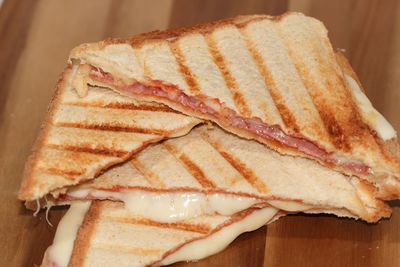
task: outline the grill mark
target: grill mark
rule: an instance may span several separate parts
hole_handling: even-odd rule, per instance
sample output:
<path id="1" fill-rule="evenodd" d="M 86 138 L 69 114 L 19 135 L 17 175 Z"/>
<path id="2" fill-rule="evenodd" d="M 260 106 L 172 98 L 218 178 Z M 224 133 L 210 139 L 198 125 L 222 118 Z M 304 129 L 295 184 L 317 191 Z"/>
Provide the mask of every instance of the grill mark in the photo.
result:
<path id="1" fill-rule="evenodd" d="M 232 94 L 235 105 L 238 109 L 241 115 L 246 117 L 250 117 L 251 113 L 247 102 L 246 101 L 244 96 L 242 95 L 233 75 L 230 73 L 224 58 L 218 49 L 217 45 L 215 41 L 210 34 L 204 35 L 210 53 L 216 66 L 218 67 L 224 79 L 226 85 Z"/>
<path id="2" fill-rule="evenodd" d="M 179 153 L 175 147 L 171 144 L 166 142 L 162 143 L 162 144 L 166 149 L 169 152 L 177 159 L 182 163 L 185 168 L 186 169 L 191 173 L 200 185 L 204 188 L 215 188 L 216 186 L 204 173 L 200 168 L 200 167 L 193 162 L 188 156 L 183 153 L 182 152 L 179 156 Z"/>
<path id="3" fill-rule="evenodd" d="M 178 158 L 181 160 L 181 161 L 189 171 L 203 187 L 208 188 L 214 188 L 216 187 L 214 183 L 207 178 L 204 173 L 190 158 L 183 154 Z"/>
<path id="4" fill-rule="evenodd" d="M 64 145 L 48 144 L 47 146 L 53 149 L 70 151 L 77 152 L 81 152 L 99 155 L 102 155 L 116 157 L 122 158 L 129 154 L 131 152 L 127 151 L 119 150 L 110 148 L 103 146 L 96 146 L 95 148 L 91 147 L 93 145 L 89 143 L 83 143 L 78 146 L 70 145 Z"/>
<path id="5" fill-rule="evenodd" d="M 245 29 L 240 29 L 240 33 L 242 34 L 244 41 L 245 39 L 246 46 L 248 50 L 255 62 L 258 70 L 263 78 L 264 83 L 274 102 L 281 117 L 286 127 L 296 132 L 300 132 L 299 126 L 297 124 L 295 117 L 292 113 L 287 107 L 282 96 L 280 94 L 277 88 L 277 86 L 267 66 L 259 52 L 256 50 L 255 46 L 250 37 L 245 31 Z"/>
<path id="6" fill-rule="evenodd" d="M 339 88 L 342 97 L 340 98 L 343 99 L 342 105 L 347 107 L 348 112 L 347 116 L 348 120 L 340 124 L 338 123 L 344 133 L 344 140 L 343 140 L 346 150 L 351 150 L 351 146 L 352 138 L 349 140 L 349 137 L 359 136 L 363 136 L 367 135 L 371 141 L 374 135 L 369 126 L 363 121 L 362 116 L 353 100 L 351 89 L 347 87 L 349 86 L 344 79 L 343 69 L 339 73 L 338 68 L 340 71 L 340 65 L 336 58 L 334 54 L 330 53 L 328 56 L 331 60 L 337 64 L 337 69 L 334 68 L 334 66 L 325 66 L 322 61 L 322 56 L 319 56 L 318 52 L 316 52 L 320 50 L 314 49 L 318 63 L 319 61 L 320 71 L 327 77 L 332 77 L 333 81 L 333 85 L 331 80 L 326 80 L 326 86 L 330 92 L 337 92 Z M 325 42 L 325 46 L 330 46 L 329 40 L 327 38 L 323 40 Z M 331 114 L 335 114 L 334 110 Z"/>
<path id="7" fill-rule="evenodd" d="M 53 175 L 61 176 L 66 179 L 72 181 L 74 181 L 77 176 L 80 176 L 84 174 L 84 171 L 70 170 L 65 170 L 59 169 L 55 167 L 50 167 L 48 168 L 39 168 L 39 171 L 45 173 Z"/>
<path id="8" fill-rule="evenodd" d="M 310 92 L 308 88 L 317 87 L 317 85 L 309 77 L 309 71 L 304 68 L 306 68 L 305 64 L 301 62 L 297 62 L 299 59 L 294 59 L 296 68 L 298 72 L 299 72 L 304 84 L 312 99 L 327 131 L 333 145 L 337 148 L 343 150 L 348 151 L 350 150 L 350 146 L 346 139 L 346 137 L 342 128 L 339 124 L 335 117 L 334 113 L 329 109 L 329 104 L 317 94 Z"/>
<path id="9" fill-rule="evenodd" d="M 99 101 L 94 101 L 96 102 L 67 102 L 62 104 L 65 105 L 73 106 L 86 107 L 90 107 L 105 108 L 116 109 L 137 110 L 145 111 L 166 112 L 176 113 L 180 114 L 180 112 L 174 110 L 166 106 L 162 105 L 158 106 L 154 106 L 142 104 L 126 103 L 117 102 L 107 103 L 103 103 Z"/>
<path id="10" fill-rule="evenodd" d="M 175 58 L 179 68 L 180 73 L 182 73 L 187 84 L 188 84 L 190 92 L 194 94 L 201 94 L 201 91 L 198 83 L 196 79 L 193 75 L 190 70 L 186 65 L 185 63 L 185 59 L 179 47 L 179 46 L 178 42 L 174 41 L 169 43 L 171 51 L 171 52 Z"/>
<path id="11" fill-rule="evenodd" d="M 274 21 L 278 21 L 282 18 L 279 18 L 283 15 L 279 16 L 276 16 L 260 15 L 260 17 L 254 18 L 241 22 L 237 22 L 235 21 L 233 22 L 236 27 L 240 28 L 244 28 L 248 26 L 248 24 L 257 22 L 265 20 Z"/>
<path id="12" fill-rule="evenodd" d="M 293 63 L 298 74 L 305 86 L 306 90 L 311 98 L 320 116 L 326 130 L 328 134 L 332 144 L 338 149 L 348 151 L 350 150 L 350 146 L 342 129 L 336 119 L 333 113 L 329 108 L 329 106 L 320 94 L 313 92 L 311 92 L 310 88 L 318 88 L 318 86 L 313 80 L 310 76 L 310 74 L 306 65 L 301 59 L 302 58 L 297 57 L 292 46 L 289 42 L 283 35 L 280 29 L 278 29 L 279 36 L 287 51 Z"/>
<path id="13" fill-rule="evenodd" d="M 233 175 L 227 175 L 224 170 L 224 166 L 220 166 L 222 165 L 213 157 L 211 157 L 208 159 L 212 162 L 209 163 L 214 166 L 221 175 L 223 172 L 222 178 L 225 184 L 229 186 L 233 186 L 237 183 L 243 179 L 241 174 L 237 173 L 236 173 Z M 206 141 L 205 144 L 209 146 L 209 145 Z M 204 138 L 201 138 L 202 141 L 204 141 Z M 212 147 L 211 147 L 212 149 L 214 148 Z"/>
<path id="14" fill-rule="evenodd" d="M 331 117 L 331 123 L 334 124 L 328 128 L 334 127 L 336 129 L 332 133 L 334 137 L 338 142 L 341 148 L 347 151 L 351 150 L 351 146 L 348 139 L 348 136 L 353 135 L 362 135 L 366 128 L 363 124 L 358 112 L 354 105 L 349 101 L 352 96 L 348 93 L 341 104 L 351 110 L 350 114 L 352 114 L 349 118 L 351 120 L 346 122 L 350 125 L 350 131 L 347 131 L 349 128 L 342 124 L 342 126 L 335 116 L 335 110 L 326 107 L 330 107 L 333 105 L 325 104 L 324 99 L 322 107 L 324 111 L 328 111 L 328 116 Z M 319 70 L 323 73 L 322 77 L 333 77 L 325 80 L 325 86 L 329 92 L 337 92 L 340 87 L 345 88 L 345 84 L 344 80 L 337 76 L 337 73 L 330 67 L 325 65 L 323 61 L 316 48 L 315 47 L 313 51 L 318 62 Z"/>
<path id="15" fill-rule="evenodd" d="M 333 141 L 334 146 L 340 149 L 349 150 L 350 150 L 350 146 L 346 141 L 346 137 L 338 122 L 336 120 L 334 115 L 330 113 L 326 112 L 326 110 L 322 110 L 319 112 L 322 119 L 329 135 Z M 320 108 L 318 104 L 316 105 L 318 110 L 322 109 L 327 105 L 322 105 Z"/>
<path id="16" fill-rule="evenodd" d="M 252 187 L 256 189 L 258 192 L 263 193 L 268 193 L 269 190 L 267 186 L 262 182 L 260 178 L 256 176 L 252 170 L 250 169 L 243 163 L 237 158 L 236 158 L 223 149 L 224 148 L 217 143 L 216 143 L 210 140 L 210 138 L 205 135 L 203 136 L 202 136 L 204 140 L 210 144 L 221 156 L 246 179 Z"/>
<path id="17" fill-rule="evenodd" d="M 103 244 L 99 243 L 101 244 L 95 244 L 93 247 L 96 249 L 109 251 L 113 251 L 123 253 L 138 255 L 143 256 L 150 256 L 157 255 L 161 254 L 164 250 L 155 248 L 149 248 L 131 247 L 120 245 L 113 245 Z"/>
<path id="18" fill-rule="evenodd" d="M 141 67 L 143 71 L 143 75 L 151 78 L 152 74 L 150 70 L 146 64 L 146 61 L 142 59 L 141 53 L 142 55 L 141 47 L 135 45 L 133 41 L 130 42 L 132 48 L 133 48 L 134 53 L 137 64 L 138 62 L 139 68 Z"/>
<path id="19" fill-rule="evenodd" d="M 228 219 L 218 225 L 212 229 L 210 233 L 209 233 L 205 236 L 201 236 L 193 238 L 187 242 L 184 243 L 176 247 L 169 250 L 163 255 L 162 259 L 165 259 L 167 256 L 172 254 L 178 250 L 182 247 L 189 243 L 191 243 L 204 239 L 217 232 L 221 230 L 222 228 L 227 227 L 245 218 L 256 210 L 258 208 L 250 208 L 246 210 L 245 211 L 239 212 L 233 215 Z M 153 262 L 149 265 L 155 265 L 162 260 L 158 260 L 158 261 Z"/>
<path id="20" fill-rule="evenodd" d="M 349 99 L 349 103 L 353 111 L 358 114 L 357 119 L 359 119 L 361 127 L 366 129 L 369 133 L 371 135 L 375 138 L 377 138 L 377 134 L 375 130 L 366 122 L 364 120 L 362 112 L 353 95 L 352 89 L 350 85 L 345 78 L 345 74 L 346 75 L 350 76 L 357 84 L 361 90 L 364 94 L 366 93 L 359 80 L 356 74 L 349 64 L 346 58 L 340 53 L 335 53 L 335 60 L 337 61 L 338 65 L 342 72 L 341 80 L 345 89 L 346 94 L 347 94 Z M 380 146 L 379 142 L 376 143 Z"/>
<path id="21" fill-rule="evenodd" d="M 239 160 L 220 148 L 216 150 L 234 167 L 234 168 L 243 175 L 250 184 L 257 189 L 258 192 L 262 193 L 266 193 L 269 191 L 265 184 L 255 175 L 251 169 L 247 168 L 247 166 L 240 161 Z"/>
<path id="22" fill-rule="evenodd" d="M 193 224 L 181 222 L 175 223 L 164 223 L 147 219 L 145 218 L 129 218 L 119 217 L 105 216 L 104 218 L 110 221 L 128 224 L 139 224 L 148 226 L 152 226 L 162 228 L 170 228 L 187 231 L 192 232 L 200 233 L 204 233 L 204 234 L 208 233 L 212 230 L 211 229 L 208 225 L 200 224 Z"/>
<path id="23" fill-rule="evenodd" d="M 80 123 L 78 122 L 60 122 L 53 124 L 58 127 L 75 128 L 88 129 L 104 131 L 122 132 L 135 133 L 151 134 L 156 135 L 167 136 L 169 132 L 161 129 L 156 129 L 142 128 L 140 127 L 123 125 L 115 122 L 113 123 L 106 123 L 98 124 L 87 122 Z"/>
<path id="24" fill-rule="evenodd" d="M 160 179 L 158 175 L 157 175 L 152 171 L 144 166 L 145 165 L 141 163 L 140 160 L 135 157 L 130 161 L 130 163 L 131 165 L 138 170 L 149 183 L 152 186 L 159 188 L 164 188 L 166 187 L 162 180 Z"/>
<path id="25" fill-rule="evenodd" d="M 349 95 L 351 100 L 350 100 L 352 108 L 358 112 L 359 116 L 356 116 L 361 120 L 360 124 L 372 137 L 380 152 L 387 160 L 392 161 L 394 156 L 396 159 L 395 151 L 391 151 L 391 146 L 386 147 L 379 137 L 374 129 L 367 123 L 363 120 L 363 115 L 356 102 L 352 94 L 352 90 L 350 86 L 347 82 L 343 76 L 343 82 L 346 89 Z M 342 69 L 343 75 L 349 75 L 353 79 L 354 79 L 364 94 L 365 94 L 364 88 L 362 86 L 357 76 L 347 61 L 342 54 L 336 54 L 336 59 L 338 63 L 340 68 Z M 397 158 L 400 158 L 400 151 L 399 149 L 398 154 Z"/>
<path id="26" fill-rule="evenodd" d="M 178 39 L 189 32 L 192 33 L 197 33 L 204 34 L 212 32 L 216 27 L 228 26 L 233 24 L 246 26 L 249 23 L 265 19 L 276 21 L 280 20 L 290 14 L 285 14 L 278 16 L 259 15 L 255 16 L 254 15 L 250 18 L 239 17 L 225 19 L 199 24 L 193 26 L 185 27 L 177 29 L 171 29 L 163 31 L 154 31 L 137 35 L 129 38 L 130 44 L 135 47 L 140 47 L 145 44 L 154 42 L 158 43 L 160 39 L 167 40 L 173 40 Z M 124 40 L 120 39 L 111 39 L 111 42 L 116 43 L 124 43 Z"/>

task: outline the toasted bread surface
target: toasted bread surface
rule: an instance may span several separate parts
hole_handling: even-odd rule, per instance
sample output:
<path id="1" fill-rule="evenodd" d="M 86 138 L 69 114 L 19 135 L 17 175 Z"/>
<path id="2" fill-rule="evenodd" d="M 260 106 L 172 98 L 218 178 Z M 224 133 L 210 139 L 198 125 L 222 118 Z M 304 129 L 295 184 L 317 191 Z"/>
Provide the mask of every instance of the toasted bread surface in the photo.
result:
<path id="1" fill-rule="evenodd" d="M 376 199 L 374 189 L 355 177 L 349 177 L 318 164 L 314 161 L 298 157 L 285 156 L 271 150 L 259 143 L 243 139 L 228 133 L 216 126 L 210 129 L 205 125 L 194 129 L 186 136 L 167 140 L 161 143 L 152 146 L 135 155 L 131 161 L 109 170 L 94 180 L 79 187 L 71 188 L 72 192 L 77 189 L 90 190 L 80 197 L 87 198 L 96 198 L 95 190 L 101 190 L 106 192 L 100 196 L 114 199 L 112 192 L 157 192 L 161 194 L 166 193 L 199 193 L 205 195 L 219 194 L 244 198 L 253 198 L 257 199 L 256 203 L 270 205 L 291 212 L 313 212 L 317 210 L 338 215 L 359 218 L 371 222 L 390 215 L 390 208 L 382 201 Z M 76 197 L 76 194 L 66 192 L 67 197 Z"/>
<path id="2" fill-rule="evenodd" d="M 198 124 L 200 120 L 183 115 L 163 105 L 152 103 L 140 102 L 122 96 L 107 89 L 96 87 L 90 87 L 87 96 L 81 98 L 70 85 L 71 69 L 67 68 L 61 76 L 54 96 L 49 108 L 47 117 L 44 122 L 35 145 L 26 165 L 23 180 L 19 194 L 20 200 L 34 200 L 42 197 L 54 189 L 78 183 L 83 180 L 91 179 L 111 166 L 124 161 L 148 145 L 168 137 L 186 134 L 194 125 Z"/>
<path id="3" fill-rule="evenodd" d="M 380 198 L 385 198 L 392 194 L 383 186 L 389 181 L 375 177 L 386 177 L 399 189 L 400 165 L 399 154 L 388 153 L 387 141 L 378 136 L 373 124 L 363 120 L 363 115 L 352 96 L 352 91 L 349 87 L 327 36 L 327 30 L 319 21 L 298 13 L 289 13 L 278 17 L 260 15 L 242 16 L 187 28 L 162 32 L 158 31 L 125 39 L 108 39 L 98 43 L 81 45 L 71 52 L 70 58 L 94 66 L 111 75 L 112 79 L 102 83 L 126 94 L 147 100 L 163 103 L 186 114 L 214 121 L 227 130 L 245 138 L 255 139 L 283 153 L 313 158 L 324 164 L 348 174 L 355 174 L 376 184 Z M 208 113 L 170 98 L 151 93 L 142 94 L 132 88 L 137 84 L 169 90 L 175 95 L 180 93 L 202 100 L 216 111 Z M 268 139 L 246 125 L 254 121 L 266 125 L 279 127 L 284 134 L 297 139 L 297 145 L 282 145 L 281 141 Z M 308 140 L 316 153 L 302 150 L 301 140 Z M 241 119 L 246 119 L 246 124 L 239 124 Z M 232 116 L 239 116 L 235 123 Z M 345 70 L 352 69 L 346 64 Z"/>

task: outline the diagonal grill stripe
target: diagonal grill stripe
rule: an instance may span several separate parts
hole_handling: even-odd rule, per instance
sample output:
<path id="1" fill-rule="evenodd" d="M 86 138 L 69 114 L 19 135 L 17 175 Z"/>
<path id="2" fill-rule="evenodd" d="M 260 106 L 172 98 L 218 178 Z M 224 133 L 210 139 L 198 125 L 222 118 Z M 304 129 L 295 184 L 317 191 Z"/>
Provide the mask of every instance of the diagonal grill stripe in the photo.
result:
<path id="1" fill-rule="evenodd" d="M 164 142 L 162 145 L 178 160 L 182 163 L 182 164 L 194 177 L 203 188 L 215 188 L 216 186 L 204 173 L 200 168 L 200 167 L 195 164 L 188 156 L 183 153 L 182 152 L 179 156 L 179 153 L 175 147 L 170 143 Z"/>
<path id="2" fill-rule="evenodd" d="M 277 108 L 286 127 L 292 129 L 297 132 L 299 132 L 299 128 L 293 115 L 287 107 L 279 92 L 272 76 L 259 52 L 257 51 L 253 42 L 250 36 L 246 33 L 245 29 L 241 28 L 240 32 L 246 44 L 247 48 L 254 60 L 259 71 L 261 75 L 264 79 L 264 83 L 272 98 Z"/>
<path id="3" fill-rule="evenodd" d="M 203 224 L 194 224 L 183 222 L 169 223 L 159 222 L 144 218 L 121 217 L 108 216 L 103 217 L 109 221 L 122 223 L 129 224 L 138 224 L 157 227 L 162 228 L 170 228 L 199 233 L 203 233 L 205 234 L 210 232 L 211 230 L 210 226 Z"/>
<path id="4" fill-rule="evenodd" d="M 218 49 L 216 42 L 210 34 L 206 34 L 205 37 L 206 42 L 208 46 L 209 51 L 212 56 L 214 62 L 219 69 L 224 79 L 225 83 L 228 88 L 232 93 L 234 102 L 239 111 L 240 114 L 247 117 L 251 116 L 251 113 L 247 103 L 244 97 L 241 93 L 232 74 L 230 73 L 224 58 Z"/>
<path id="5" fill-rule="evenodd" d="M 170 42 L 170 47 L 171 51 L 175 58 L 179 68 L 179 70 L 183 75 L 185 80 L 189 87 L 190 92 L 194 94 L 201 94 L 201 91 L 196 79 L 195 78 L 192 74 L 188 67 L 185 64 L 185 59 L 180 50 L 178 42 L 172 41 L 174 42 Z"/>
<path id="6" fill-rule="evenodd" d="M 93 245 L 93 248 L 100 250 L 111 251 L 115 251 L 115 252 L 131 254 L 139 256 L 152 256 L 161 254 L 164 250 L 161 248 L 152 248 L 132 247 L 124 245 L 111 245 L 107 243 L 101 244 L 103 243 L 97 243 Z"/>
<path id="7" fill-rule="evenodd" d="M 214 142 L 208 137 L 204 134 L 203 133 L 202 137 L 205 141 L 209 143 L 219 154 L 248 181 L 251 186 L 261 193 L 268 193 L 269 189 L 268 188 L 260 178 L 256 176 L 252 170 L 250 169 L 242 162 L 237 158 L 225 150 L 222 146 L 215 142 Z"/>
<path id="8" fill-rule="evenodd" d="M 93 102 L 67 102 L 62 104 L 71 106 L 88 107 L 93 107 L 104 108 L 119 109 L 124 110 L 122 109 L 131 110 L 138 110 L 149 111 L 162 112 L 181 113 L 166 106 L 161 105 L 157 106 L 142 104 L 127 103 L 119 102 L 103 103 L 100 101 L 95 101 Z"/>
<path id="9" fill-rule="evenodd" d="M 101 155 L 116 157 L 123 157 L 130 153 L 130 151 L 128 151 L 118 150 L 106 147 L 94 147 L 96 148 L 91 147 L 91 144 L 79 144 L 79 146 L 69 145 L 64 145 L 48 144 L 47 146 L 54 149 L 71 151 L 78 152 L 82 152 Z"/>
<path id="10" fill-rule="evenodd" d="M 168 131 L 166 131 L 162 129 L 154 129 L 137 127 L 137 126 L 120 125 L 117 123 L 104 123 L 98 124 L 87 122 L 81 122 L 83 123 L 75 122 L 58 122 L 53 125 L 61 127 L 75 128 L 90 129 L 103 131 L 126 132 L 139 133 L 150 134 L 161 135 L 163 136 L 168 134 Z"/>
<path id="11" fill-rule="evenodd" d="M 48 167 L 46 168 L 38 168 L 37 171 L 48 174 L 53 175 L 61 176 L 67 180 L 74 181 L 78 175 L 79 177 L 85 173 L 83 171 L 71 170 L 64 170 L 54 167 Z"/>
<path id="12" fill-rule="evenodd" d="M 334 114 L 335 110 L 330 110 L 326 104 L 326 100 L 318 93 L 312 92 L 312 88 L 316 88 L 314 87 L 317 86 L 310 75 L 308 68 L 305 63 L 301 58 L 296 55 L 296 50 L 287 38 L 284 37 L 282 30 L 278 29 L 279 37 L 284 45 L 290 57 L 293 62 L 297 72 L 299 75 L 319 114 L 328 133 L 333 145 L 337 148 L 346 150 L 350 150 L 350 145 L 347 140 L 342 128 L 339 123 L 336 119 Z M 320 60 L 319 56 L 316 54 L 317 60 Z M 318 64 L 322 66 L 326 64 Z M 314 53 L 318 53 L 315 50 Z"/>
<path id="13" fill-rule="evenodd" d="M 130 161 L 130 164 L 140 172 L 153 187 L 160 188 L 164 188 L 166 187 L 162 180 L 159 177 L 159 176 L 149 169 L 144 166 L 145 165 L 141 163 L 140 160 L 135 157 Z"/>

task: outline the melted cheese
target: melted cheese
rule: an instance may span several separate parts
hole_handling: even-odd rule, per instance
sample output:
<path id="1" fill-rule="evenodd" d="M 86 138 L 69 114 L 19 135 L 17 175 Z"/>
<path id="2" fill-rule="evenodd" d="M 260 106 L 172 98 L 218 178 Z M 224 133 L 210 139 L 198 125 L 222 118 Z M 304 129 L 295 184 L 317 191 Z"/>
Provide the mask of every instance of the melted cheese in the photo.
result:
<path id="1" fill-rule="evenodd" d="M 187 244 L 177 251 L 164 259 L 157 265 L 168 265 L 180 261 L 192 261 L 201 259 L 217 253 L 221 251 L 229 245 L 236 237 L 245 232 L 256 230 L 270 221 L 276 214 L 278 210 L 271 208 L 264 208 L 257 211 L 255 211 L 242 220 L 229 225 L 214 233 L 206 238 L 197 240 Z"/>
<path id="2" fill-rule="evenodd" d="M 379 137 L 383 140 L 388 140 L 396 137 L 396 132 L 390 124 L 372 105 L 370 101 L 362 91 L 357 82 L 349 75 L 345 74 L 346 81 L 350 87 L 354 98 L 360 110 L 364 120 L 368 125 L 376 131 Z"/>
<path id="3" fill-rule="evenodd" d="M 170 222 L 197 217 L 204 214 L 212 214 L 217 213 L 223 215 L 230 215 L 247 208 L 257 203 L 257 200 L 252 198 L 243 198 L 235 196 L 230 196 L 219 194 L 206 195 L 199 193 L 148 193 L 144 194 L 136 191 L 123 194 L 122 199 L 128 209 L 142 216 L 159 221 Z"/>
<path id="4" fill-rule="evenodd" d="M 185 245 L 177 251 L 163 259 L 158 265 L 166 265 L 181 261 L 191 261 L 201 259 L 219 252 L 228 246 L 236 237 L 245 232 L 256 230 L 267 223 L 274 220 L 279 211 L 275 208 L 267 207 L 255 211 L 243 219 L 222 228 L 204 239 L 199 239 Z M 77 235 L 78 230 L 83 221 L 85 215 L 90 206 L 90 201 L 74 201 L 68 211 L 59 223 L 53 244 L 48 249 L 46 253 L 54 266 L 61 267 L 67 267 L 72 253 L 74 241 Z"/>
<path id="5" fill-rule="evenodd" d="M 313 206 L 309 205 L 293 201 L 271 200 L 267 203 L 276 208 L 290 212 L 298 212 L 310 210 L 312 207 Z"/>
<path id="6" fill-rule="evenodd" d="M 64 216 L 59 223 L 53 243 L 48 249 L 46 253 L 48 253 L 49 258 L 55 263 L 55 266 L 63 267 L 67 267 L 71 256 L 75 239 L 79 228 L 82 223 L 86 213 L 90 206 L 90 201 L 74 201 L 67 212 Z"/>
<path id="7" fill-rule="evenodd" d="M 90 197 L 98 199 L 110 199 L 123 201 L 127 209 L 140 216 L 148 218 L 152 220 L 169 223 L 191 218 L 207 214 L 219 214 L 228 216 L 262 202 L 254 198 L 235 196 L 237 195 L 220 194 L 216 193 L 212 194 L 206 194 L 194 192 L 181 192 L 177 193 L 173 192 L 164 193 L 143 191 L 139 190 L 129 190 L 117 192 L 112 192 L 100 190 L 79 189 L 68 192 L 68 195 L 75 198 L 81 198 Z"/>

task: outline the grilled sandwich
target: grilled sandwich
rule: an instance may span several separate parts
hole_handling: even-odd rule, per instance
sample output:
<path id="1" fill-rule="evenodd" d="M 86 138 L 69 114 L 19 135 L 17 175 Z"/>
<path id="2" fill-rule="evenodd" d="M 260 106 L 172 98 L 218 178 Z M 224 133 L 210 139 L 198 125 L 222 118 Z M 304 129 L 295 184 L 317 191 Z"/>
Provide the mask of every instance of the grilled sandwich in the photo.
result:
<path id="1" fill-rule="evenodd" d="M 230 216 L 215 215 L 211 216 L 202 216 L 173 223 L 158 222 L 136 214 L 126 209 L 122 203 L 110 201 L 95 201 L 91 204 L 87 202 L 72 204 L 70 209 L 59 224 L 53 244 L 47 249 L 41 267 L 94 266 L 152 266 L 167 265 L 176 262 L 198 260 L 221 251 L 241 233 L 254 230 L 274 220 L 281 215 L 276 209 L 270 207 L 262 208 L 251 208 Z"/>
<path id="2" fill-rule="evenodd" d="M 362 90 L 359 80 L 343 55 L 333 51 L 323 25 L 316 20 L 297 13 L 289 13 L 278 17 L 260 15 L 242 16 L 182 29 L 144 34 L 127 39 L 110 39 L 97 43 L 80 45 L 71 52 L 68 66 L 62 75 L 34 150 L 27 164 L 19 198 L 28 201 L 37 200 L 50 195 L 55 204 L 72 204 L 70 209 L 60 223 L 52 246 L 46 252 L 41 266 L 96 266 L 103 265 L 134 266 L 163 265 L 185 260 L 197 260 L 220 251 L 242 232 L 253 230 L 286 214 L 294 212 L 327 213 L 374 222 L 390 215 L 391 211 L 382 199 L 400 198 L 400 151 L 395 130 L 379 112 L 375 110 Z M 205 120 L 216 123 L 198 126 Z"/>
<path id="3" fill-rule="evenodd" d="M 331 213 L 336 215 L 362 219 L 371 223 L 390 215 L 391 210 L 384 202 L 375 198 L 373 187 L 354 177 L 349 177 L 320 165 L 312 160 L 282 155 L 257 142 L 243 139 L 228 133 L 216 126 L 212 128 L 205 125 L 194 128 L 188 135 L 177 138 L 170 139 L 147 148 L 137 154 L 128 162 L 111 169 L 89 182 L 54 193 L 60 202 L 93 199 L 105 199 L 124 202 L 128 209 L 144 217 L 171 222 L 209 214 L 231 215 L 254 206 L 270 206 L 288 212 L 323 213 Z"/>
<path id="4" fill-rule="evenodd" d="M 19 193 L 19 199 L 30 201 L 40 199 L 53 190 L 76 184 L 87 179 L 91 179 L 111 166 L 125 161 L 148 145 L 168 137 L 174 137 L 186 134 L 195 125 L 201 121 L 181 114 L 163 105 L 136 101 L 131 98 L 124 97 L 107 89 L 96 87 L 89 87 L 86 97 L 80 97 L 70 85 L 72 74 L 71 68 L 67 68 L 61 76 L 40 133 L 30 157 L 25 168 L 24 178 Z"/>
<path id="5" fill-rule="evenodd" d="M 102 42 L 80 45 L 70 53 L 70 63 L 75 74 L 70 84 L 83 96 L 87 94 L 87 84 L 104 86 L 136 99 L 161 103 L 190 116 L 213 121 L 226 130 L 244 138 L 256 140 L 281 153 L 313 159 L 326 166 L 350 175 L 355 175 L 372 183 L 377 189 L 377 196 L 383 199 L 394 199 L 400 197 L 400 151 L 395 130 L 388 122 L 371 104 L 363 92 L 359 81 L 351 67 L 342 55 L 336 55 L 327 36 L 327 31 L 321 22 L 298 13 L 288 13 L 278 17 L 273 17 L 262 15 L 242 16 L 183 29 L 151 32 L 126 39 L 108 39 Z"/>

